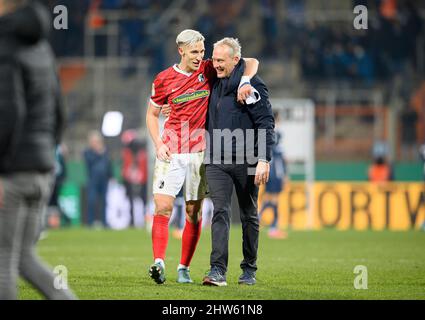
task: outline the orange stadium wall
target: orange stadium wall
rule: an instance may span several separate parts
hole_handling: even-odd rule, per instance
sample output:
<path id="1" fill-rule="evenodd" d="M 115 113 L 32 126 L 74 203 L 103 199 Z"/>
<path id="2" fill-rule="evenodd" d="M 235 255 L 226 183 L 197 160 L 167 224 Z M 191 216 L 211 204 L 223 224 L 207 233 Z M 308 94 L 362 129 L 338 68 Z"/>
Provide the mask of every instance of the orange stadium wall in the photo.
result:
<path id="1" fill-rule="evenodd" d="M 313 209 L 312 230 L 318 230 L 328 228 L 339 230 L 388 230 L 399 231 L 419 229 L 425 220 L 425 183 L 405 183 L 401 182 L 378 185 L 369 183 L 347 182 L 315 182 L 313 188 Z M 296 230 L 309 230 L 309 214 L 306 208 L 306 187 L 304 183 L 291 182 L 280 196 L 279 201 L 279 224 L 281 228 Z M 272 211 L 268 208 L 262 216 L 262 224 L 268 224 L 271 220 Z"/>

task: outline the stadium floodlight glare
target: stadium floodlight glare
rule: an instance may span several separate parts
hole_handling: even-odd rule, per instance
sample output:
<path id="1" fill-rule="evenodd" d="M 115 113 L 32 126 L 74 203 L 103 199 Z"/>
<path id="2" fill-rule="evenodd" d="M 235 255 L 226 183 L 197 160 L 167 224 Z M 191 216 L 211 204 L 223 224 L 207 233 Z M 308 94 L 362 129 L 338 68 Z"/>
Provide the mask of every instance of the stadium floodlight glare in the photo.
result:
<path id="1" fill-rule="evenodd" d="M 122 113 L 118 111 L 110 111 L 106 113 L 105 114 L 103 118 L 102 129 L 102 134 L 106 137 L 115 137 L 120 135 L 122 130 L 123 118 L 124 118 Z"/>

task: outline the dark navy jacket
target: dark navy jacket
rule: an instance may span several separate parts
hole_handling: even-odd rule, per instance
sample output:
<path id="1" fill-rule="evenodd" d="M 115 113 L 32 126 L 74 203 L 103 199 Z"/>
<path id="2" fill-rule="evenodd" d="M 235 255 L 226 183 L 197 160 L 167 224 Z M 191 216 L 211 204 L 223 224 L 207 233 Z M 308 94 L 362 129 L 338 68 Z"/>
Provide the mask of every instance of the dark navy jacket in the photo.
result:
<path id="1" fill-rule="evenodd" d="M 274 123 L 274 119 L 271 105 L 269 101 L 268 90 L 263 81 L 257 75 L 251 80 L 251 84 L 259 93 L 261 97 L 260 101 L 254 104 L 239 104 L 237 101 L 237 92 L 239 84 L 245 68 L 245 63 L 242 58 L 228 78 L 217 79 L 213 87 L 210 99 L 207 120 L 208 142 L 209 158 L 207 153 L 206 163 L 230 163 L 223 160 L 235 162 L 237 155 L 241 156 L 250 164 L 256 164 L 258 159 L 262 159 L 270 161 L 272 157 L 272 149 L 275 143 Z M 225 135 L 226 131 L 230 131 L 234 133 L 233 138 Z M 217 133 L 216 129 L 222 130 Z M 220 132 L 225 137 L 220 136 Z"/>
<path id="2" fill-rule="evenodd" d="M 84 158 L 86 166 L 88 179 L 88 186 L 94 186 L 107 185 L 110 178 L 112 178 L 113 174 L 112 164 L 109 157 L 107 151 L 100 154 L 96 152 L 90 148 L 87 148 L 83 153 Z"/>

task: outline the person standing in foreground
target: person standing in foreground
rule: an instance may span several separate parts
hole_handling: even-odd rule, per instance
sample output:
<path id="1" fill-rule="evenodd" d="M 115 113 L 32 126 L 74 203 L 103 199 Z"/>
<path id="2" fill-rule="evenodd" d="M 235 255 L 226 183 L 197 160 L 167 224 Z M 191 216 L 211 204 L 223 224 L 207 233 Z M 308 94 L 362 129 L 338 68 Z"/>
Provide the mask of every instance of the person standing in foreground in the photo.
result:
<path id="1" fill-rule="evenodd" d="M 27 5 L 25 0 L 0 0 L 0 219 L 0 300 L 17 299 L 17 280 L 20 275 L 29 282 L 48 299 L 76 299 L 69 289 L 54 287 L 55 276 L 40 260 L 36 252 L 36 243 L 39 237 L 42 212 L 46 209 L 51 192 L 55 155 L 55 147 L 60 142 L 63 120 L 63 110 L 60 104 L 60 88 L 56 74 L 54 57 L 46 38 L 50 23 L 49 14 L 45 8 L 36 2 Z"/>
<path id="2" fill-rule="evenodd" d="M 257 257 L 259 229 L 259 222 L 257 208 L 258 186 L 268 181 L 272 151 L 274 143 L 274 120 L 271 106 L 268 100 L 268 90 L 262 80 L 256 75 L 250 82 L 254 88 L 254 93 L 245 105 L 241 105 L 236 99 L 240 76 L 244 69 L 244 63 L 241 59 L 241 47 L 238 40 L 233 38 L 225 38 L 214 44 L 213 63 L 216 70 L 218 79 L 213 88 L 210 100 L 207 126 L 210 138 L 210 159 L 206 160 L 206 172 L 209 189 L 214 208 L 212 224 L 212 250 L 210 258 L 211 269 L 203 281 L 203 285 L 226 286 L 226 274 L 228 263 L 228 247 L 230 223 L 232 191 L 235 186 L 239 203 L 243 234 L 243 254 L 244 258 L 240 266 L 244 273 L 239 278 L 239 283 L 251 285 L 256 283 Z"/>
<path id="3" fill-rule="evenodd" d="M 195 251 L 200 236 L 202 223 L 201 218 L 202 202 L 206 192 L 206 185 L 204 161 L 206 116 L 211 88 L 216 78 L 216 73 L 210 60 L 203 60 L 205 52 L 204 37 L 197 31 L 188 29 L 181 32 L 176 39 L 178 51 L 181 57 L 180 62 L 158 74 L 154 80 L 151 97 L 146 118 L 148 128 L 156 149 L 156 160 L 154 174 L 153 189 L 155 208 L 152 231 L 152 241 L 154 262 L 149 269 L 149 275 L 156 283 L 161 284 L 165 282 L 165 255 L 168 243 L 168 226 L 175 198 L 184 184 L 185 188 L 184 194 L 186 203 L 186 221 L 182 237 L 182 249 L 177 282 L 182 283 L 193 283 L 189 271 L 189 266 Z M 162 107 L 167 104 L 171 105 L 171 110 L 166 122 L 161 137 L 159 127 L 159 116 Z M 254 59 L 247 59 L 247 71 L 245 75 L 248 79 L 256 74 L 258 67 L 258 61 Z M 239 93 L 239 99 L 247 98 L 251 90 L 251 86 L 244 86 Z"/>

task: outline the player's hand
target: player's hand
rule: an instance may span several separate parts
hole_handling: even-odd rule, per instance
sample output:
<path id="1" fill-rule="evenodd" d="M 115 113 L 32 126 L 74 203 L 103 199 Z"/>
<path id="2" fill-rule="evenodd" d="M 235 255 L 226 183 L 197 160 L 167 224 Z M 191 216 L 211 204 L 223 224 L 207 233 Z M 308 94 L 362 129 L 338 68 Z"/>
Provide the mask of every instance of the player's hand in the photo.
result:
<path id="1" fill-rule="evenodd" d="M 156 155 L 159 160 L 169 162 L 171 161 L 171 153 L 167 145 L 163 143 L 161 145 L 156 148 Z"/>
<path id="2" fill-rule="evenodd" d="M 259 186 L 267 183 L 269 179 L 270 165 L 269 163 L 263 161 L 259 161 L 256 168 L 255 181 L 254 180 L 255 185 Z"/>
<path id="3" fill-rule="evenodd" d="M 171 111 L 171 106 L 168 104 L 164 104 L 161 108 L 161 113 L 166 117 L 168 117 L 170 115 Z"/>
<path id="4" fill-rule="evenodd" d="M 246 84 L 240 87 L 239 87 L 237 95 L 237 101 L 240 103 L 244 103 L 249 96 L 251 95 L 253 88 L 250 84 Z"/>

